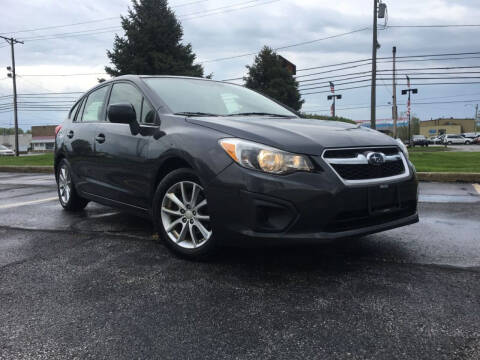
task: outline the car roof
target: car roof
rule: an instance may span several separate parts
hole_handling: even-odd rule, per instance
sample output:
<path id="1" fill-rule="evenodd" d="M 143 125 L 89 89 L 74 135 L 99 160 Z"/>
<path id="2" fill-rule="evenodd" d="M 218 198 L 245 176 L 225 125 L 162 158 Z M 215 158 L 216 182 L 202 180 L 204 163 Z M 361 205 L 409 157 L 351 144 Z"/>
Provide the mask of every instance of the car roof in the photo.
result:
<path id="1" fill-rule="evenodd" d="M 165 78 L 184 79 L 201 80 L 206 81 L 217 82 L 221 82 L 223 81 L 216 80 L 200 77 L 185 76 L 171 75 L 142 75 L 126 74 L 128 75 L 123 75 L 109 79 L 102 83 L 100 84 L 106 84 L 104 83 L 111 82 L 121 80 L 137 80 L 147 78 Z"/>
<path id="2" fill-rule="evenodd" d="M 139 83 L 141 79 L 148 78 L 165 78 L 186 79 L 190 79 L 202 81 L 218 82 L 225 83 L 227 82 L 198 77 L 183 76 L 171 75 L 140 75 L 128 74 L 112 78 L 100 83 L 89 89 L 83 94 L 80 98 L 86 94 L 91 92 L 101 87 L 109 84 L 113 82 L 123 80 L 127 80 L 131 81 L 135 83 Z M 231 83 L 230 84 L 238 86 L 242 86 L 242 85 Z"/>

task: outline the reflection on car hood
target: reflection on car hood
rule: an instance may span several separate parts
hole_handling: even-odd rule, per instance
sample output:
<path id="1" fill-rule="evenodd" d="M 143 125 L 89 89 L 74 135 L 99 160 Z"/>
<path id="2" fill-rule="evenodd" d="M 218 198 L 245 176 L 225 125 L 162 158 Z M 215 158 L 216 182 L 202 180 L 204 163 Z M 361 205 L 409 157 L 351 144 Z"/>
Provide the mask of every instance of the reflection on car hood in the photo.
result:
<path id="1" fill-rule="evenodd" d="M 385 146 L 397 146 L 395 140 L 379 132 L 355 125 L 341 122 L 299 118 L 293 119 L 254 116 L 250 117 L 240 116 L 242 117 L 189 117 L 187 121 L 219 131 L 231 136 L 266 144 L 286 151 L 320 156 L 325 148 L 338 147 Z"/>

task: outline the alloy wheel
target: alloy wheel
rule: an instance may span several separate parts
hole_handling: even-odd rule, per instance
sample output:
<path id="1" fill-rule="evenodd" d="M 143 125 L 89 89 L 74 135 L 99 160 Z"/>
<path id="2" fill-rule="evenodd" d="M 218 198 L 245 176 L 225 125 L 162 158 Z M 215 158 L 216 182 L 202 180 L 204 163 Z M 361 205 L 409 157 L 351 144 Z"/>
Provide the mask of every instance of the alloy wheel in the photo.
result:
<path id="1" fill-rule="evenodd" d="M 67 204 L 70 198 L 71 194 L 71 185 L 72 187 L 71 177 L 68 169 L 66 165 L 63 165 L 60 169 L 58 179 L 58 186 L 60 199 L 63 204 Z"/>
<path id="2" fill-rule="evenodd" d="M 181 181 L 170 187 L 165 194 L 162 201 L 161 212 L 161 218 L 164 229 L 170 240 L 179 246 L 185 249 L 195 249 L 201 247 L 206 244 L 212 235 L 210 224 L 210 217 L 208 213 L 207 200 L 204 193 L 204 189 L 197 183 L 190 181 Z"/>

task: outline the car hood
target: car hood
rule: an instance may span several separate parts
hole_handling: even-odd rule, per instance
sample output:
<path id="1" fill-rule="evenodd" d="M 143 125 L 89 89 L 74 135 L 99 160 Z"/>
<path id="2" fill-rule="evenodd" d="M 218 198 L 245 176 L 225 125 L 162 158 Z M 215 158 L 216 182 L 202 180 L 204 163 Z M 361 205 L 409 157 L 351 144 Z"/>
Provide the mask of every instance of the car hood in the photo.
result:
<path id="1" fill-rule="evenodd" d="M 291 152 L 313 155 L 321 155 L 325 148 L 340 147 L 385 146 L 396 146 L 397 142 L 390 137 L 377 131 L 344 122 L 297 118 L 250 117 L 240 116 L 242 117 L 191 117 L 187 119 L 188 122 L 216 130 L 231 136 L 257 142 Z"/>

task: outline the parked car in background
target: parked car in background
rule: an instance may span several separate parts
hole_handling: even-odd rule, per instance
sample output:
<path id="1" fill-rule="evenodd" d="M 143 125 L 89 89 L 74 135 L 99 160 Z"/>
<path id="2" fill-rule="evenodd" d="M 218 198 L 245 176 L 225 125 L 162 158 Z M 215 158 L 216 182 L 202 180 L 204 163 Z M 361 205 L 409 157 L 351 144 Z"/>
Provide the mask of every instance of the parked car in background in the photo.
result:
<path id="1" fill-rule="evenodd" d="M 0 156 L 14 156 L 15 154 L 16 153 L 12 150 L 3 145 L 0 145 Z"/>
<path id="2" fill-rule="evenodd" d="M 472 139 L 467 139 L 460 135 L 451 134 L 447 134 L 444 138 L 444 144 L 452 145 L 453 144 L 464 144 L 468 145 L 472 143 Z"/>
<path id="3" fill-rule="evenodd" d="M 480 135 L 476 137 L 472 140 L 472 142 L 473 144 L 480 145 Z"/>
<path id="4" fill-rule="evenodd" d="M 427 146 L 428 148 L 429 142 L 425 136 L 423 135 L 413 135 L 412 140 L 412 145 L 413 147 L 418 146 Z"/>
<path id="5" fill-rule="evenodd" d="M 480 135 L 479 133 L 475 133 L 474 132 L 470 133 L 463 133 L 460 135 L 467 139 L 472 139 L 472 140 L 478 136 L 479 135 Z"/>
<path id="6" fill-rule="evenodd" d="M 443 144 L 443 136 L 437 136 L 439 137 L 433 136 L 428 139 L 429 144 L 434 145 L 439 145 Z"/>
<path id="7" fill-rule="evenodd" d="M 300 241 L 318 242 L 370 234 L 418 222 L 417 203 L 417 178 L 404 145 L 382 133 L 347 123 L 304 119 L 280 104 L 256 92 L 238 85 L 196 78 L 160 76 L 123 76 L 101 83 L 83 95 L 73 107 L 64 123 L 56 128 L 55 169 L 60 204 L 68 211 L 80 211 L 92 200 L 152 218 L 160 236 L 171 249 L 187 257 L 206 255 L 217 245 L 233 241 L 256 244 L 262 239 L 271 244 Z"/>

